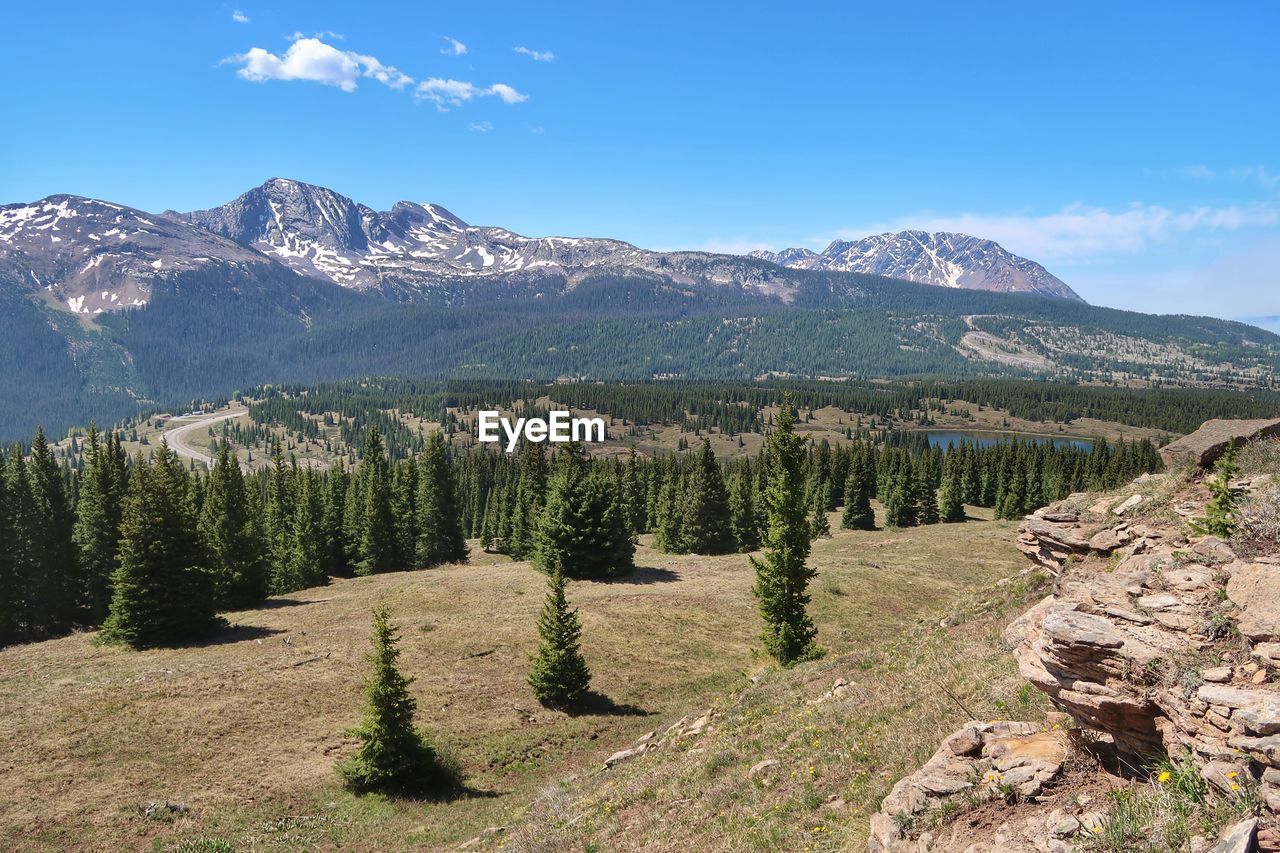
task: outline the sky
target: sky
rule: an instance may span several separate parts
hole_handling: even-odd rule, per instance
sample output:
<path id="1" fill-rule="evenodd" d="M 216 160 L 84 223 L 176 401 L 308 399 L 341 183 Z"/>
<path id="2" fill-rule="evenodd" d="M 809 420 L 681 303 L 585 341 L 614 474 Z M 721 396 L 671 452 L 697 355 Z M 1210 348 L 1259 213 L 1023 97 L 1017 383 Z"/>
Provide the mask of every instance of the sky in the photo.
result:
<path id="1" fill-rule="evenodd" d="M 1194 313 L 1233 318 L 1280 316 L 1280 3 L 1012 3 L 722 2 L 572 3 L 166 2 L 20 4 L 6 9 L 0 39 L 7 72 L 0 93 L 0 203 L 27 201 L 66 191 L 155 211 L 219 205 L 273 176 L 325 185 L 379 210 L 401 199 L 441 204 L 467 221 L 532 235 L 609 236 L 648 248 L 728 251 L 803 246 L 820 250 L 832 240 L 907 228 L 964 231 L 1040 262 L 1095 304 L 1163 313 Z"/>

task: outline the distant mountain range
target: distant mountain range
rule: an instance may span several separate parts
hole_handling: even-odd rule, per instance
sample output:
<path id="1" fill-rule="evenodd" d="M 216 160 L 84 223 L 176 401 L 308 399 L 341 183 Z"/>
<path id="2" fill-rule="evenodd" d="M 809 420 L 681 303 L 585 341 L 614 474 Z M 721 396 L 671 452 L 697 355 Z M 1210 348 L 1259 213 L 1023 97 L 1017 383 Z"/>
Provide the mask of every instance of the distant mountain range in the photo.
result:
<path id="1" fill-rule="evenodd" d="M 801 248 L 789 248 L 779 252 L 755 251 L 751 255 L 789 268 L 867 273 L 946 287 L 1013 293 L 1032 293 L 1050 297 L 1083 301 L 1073 290 L 1038 263 L 1011 253 L 993 241 L 958 233 L 910 231 L 866 237 L 856 241 L 834 241 L 820 254 Z"/>
<path id="2" fill-rule="evenodd" d="M 563 278 L 569 288 L 588 275 L 649 275 L 677 285 L 708 284 L 790 302 L 797 285 L 785 269 L 856 272 L 951 287 L 1080 299 L 1070 288 L 1032 261 L 1012 255 L 993 242 L 963 235 L 910 232 L 831 244 L 821 255 L 800 248 L 746 257 L 699 252 L 652 252 L 615 239 L 575 237 L 526 237 L 499 227 L 473 227 L 439 205 L 401 201 L 385 212 L 376 211 L 329 189 L 287 179 L 272 179 L 224 205 L 207 210 L 151 214 L 108 202 L 66 195 L 52 196 L 36 203 L 0 206 L 0 266 L 44 289 L 74 313 L 91 315 L 146 304 L 153 284 L 174 272 L 214 265 L 252 266 L 271 259 L 298 273 L 359 291 L 377 290 L 400 300 L 454 301 L 461 295 L 483 295 L 495 280 L 517 281 L 537 291 L 538 281 Z"/>
<path id="3" fill-rule="evenodd" d="M 504 229 L 469 225 L 439 205 L 402 202 L 381 213 L 325 188 L 276 178 L 219 207 L 195 212 L 151 214 L 107 201 L 65 195 L 0 207 L 0 440 L 27 435 L 38 422 L 55 431 L 93 416 L 106 423 L 146 405 L 180 405 L 263 383 L 308 382 L 363 376 L 650 379 L 687 378 L 957 376 L 1045 376 L 1074 381 L 1140 381 L 1245 386 L 1272 383 L 1280 373 L 1280 337 L 1247 325 L 1202 317 L 1155 316 L 1088 306 L 1041 266 L 973 236 L 912 232 L 834 243 L 820 254 L 801 249 L 747 256 L 695 252 L 653 252 L 608 238 L 525 237 Z"/>

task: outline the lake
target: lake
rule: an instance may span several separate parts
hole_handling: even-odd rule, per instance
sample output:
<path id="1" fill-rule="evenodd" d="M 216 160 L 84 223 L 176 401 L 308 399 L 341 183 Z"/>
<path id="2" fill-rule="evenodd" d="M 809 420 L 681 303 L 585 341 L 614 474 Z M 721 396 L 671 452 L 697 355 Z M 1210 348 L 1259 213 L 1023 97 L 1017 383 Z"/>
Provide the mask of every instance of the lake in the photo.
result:
<path id="1" fill-rule="evenodd" d="M 946 448 L 949 444 L 958 446 L 962 442 L 967 442 L 978 447 L 988 447 L 1003 442 L 1009 442 L 1016 438 L 1024 442 L 1034 442 L 1038 444 L 1051 443 L 1056 447 L 1071 447 L 1084 451 L 1090 451 L 1094 443 L 1092 439 L 1077 438 L 994 431 L 926 430 L 917 430 L 926 434 L 930 446 Z"/>

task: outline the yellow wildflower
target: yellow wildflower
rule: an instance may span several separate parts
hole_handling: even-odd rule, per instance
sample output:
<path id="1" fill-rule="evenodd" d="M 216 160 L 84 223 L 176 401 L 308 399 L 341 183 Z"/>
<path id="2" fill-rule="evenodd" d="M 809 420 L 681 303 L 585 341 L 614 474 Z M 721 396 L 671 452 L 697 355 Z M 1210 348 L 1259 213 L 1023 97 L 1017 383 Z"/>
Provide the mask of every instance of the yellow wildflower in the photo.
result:
<path id="1" fill-rule="evenodd" d="M 1159 773 L 1157 779 L 1160 784 L 1164 784 L 1168 782 L 1171 777 L 1171 772 L 1166 770 Z"/>

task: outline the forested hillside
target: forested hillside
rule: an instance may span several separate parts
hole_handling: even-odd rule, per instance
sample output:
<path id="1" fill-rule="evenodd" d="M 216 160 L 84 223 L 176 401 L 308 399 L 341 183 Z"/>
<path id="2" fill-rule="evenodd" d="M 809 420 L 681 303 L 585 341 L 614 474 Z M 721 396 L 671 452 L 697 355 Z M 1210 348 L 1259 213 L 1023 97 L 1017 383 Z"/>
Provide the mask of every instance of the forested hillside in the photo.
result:
<path id="1" fill-rule="evenodd" d="M 647 380 L 657 378 L 747 380 L 766 376 L 829 377 L 859 379 L 936 375 L 956 377 L 1041 376 L 1064 380 L 1273 388 L 1280 365 L 1280 337 L 1250 326 L 1207 318 L 1143 315 L 1052 299 L 939 288 L 850 273 L 788 271 L 799 280 L 792 304 L 714 285 L 684 286 L 651 278 L 598 276 L 576 283 L 544 284 L 538 297 L 510 289 L 449 304 L 391 301 L 378 293 L 349 291 L 269 264 L 243 268 L 211 266 L 175 273 L 157 285 L 147 306 L 82 318 L 34 303 L 31 291 L 6 298 L 6 378 L 13 392 L 0 399 L 0 439 L 27 436 L 38 421 L 55 434 L 92 416 L 106 422 L 150 403 L 169 408 L 265 383 L 311 383 L 369 375 L 478 378 Z"/>

